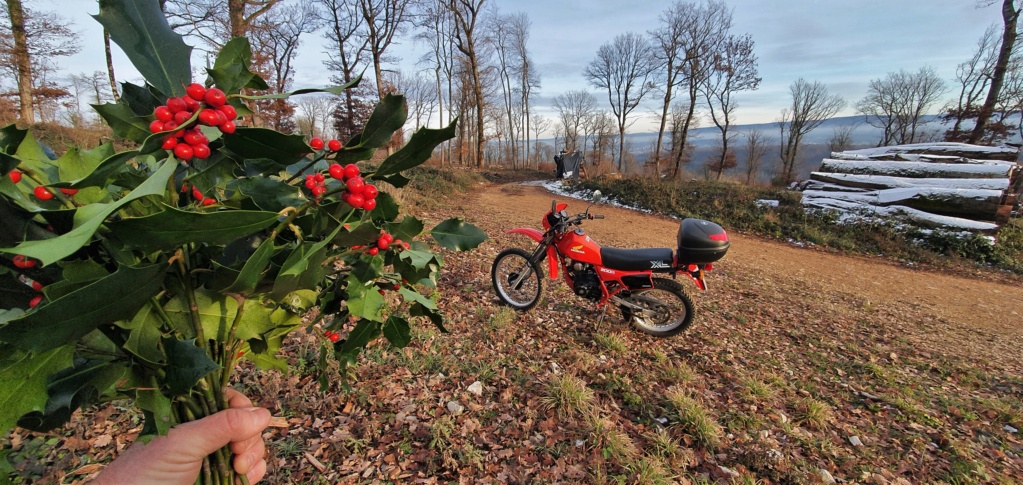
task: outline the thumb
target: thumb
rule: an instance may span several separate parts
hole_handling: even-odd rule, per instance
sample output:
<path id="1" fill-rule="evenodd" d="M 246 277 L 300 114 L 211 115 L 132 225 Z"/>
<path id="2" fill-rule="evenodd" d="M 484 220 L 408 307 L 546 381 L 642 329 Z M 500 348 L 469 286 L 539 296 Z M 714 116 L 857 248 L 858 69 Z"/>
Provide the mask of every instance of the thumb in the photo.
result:
<path id="1" fill-rule="evenodd" d="M 267 409 L 257 407 L 226 409 L 207 417 L 175 427 L 169 433 L 173 438 L 173 446 L 175 452 L 190 456 L 199 459 L 212 453 L 231 442 L 244 441 L 260 434 L 269 424 L 271 415 Z"/>

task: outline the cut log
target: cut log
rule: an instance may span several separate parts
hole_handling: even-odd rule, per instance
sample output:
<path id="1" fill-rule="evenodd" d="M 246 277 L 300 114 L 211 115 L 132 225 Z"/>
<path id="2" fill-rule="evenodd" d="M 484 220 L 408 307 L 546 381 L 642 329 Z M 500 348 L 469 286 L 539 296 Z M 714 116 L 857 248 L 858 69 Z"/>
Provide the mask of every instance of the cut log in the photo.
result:
<path id="1" fill-rule="evenodd" d="M 823 197 L 876 206 L 904 206 L 940 215 L 980 220 L 995 220 L 996 214 L 1001 206 L 1002 192 L 995 190 L 980 190 L 921 188 L 897 188 L 891 189 L 866 191 L 858 193 L 808 190 L 803 193 L 805 197 Z"/>
<path id="2" fill-rule="evenodd" d="M 806 207 L 827 210 L 835 210 L 847 214 L 847 217 L 887 218 L 902 218 L 910 220 L 916 225 L 924 227 L 979 232 L 991 234 L 998 230 L 998 224 L 992 222 L 937 215 L 903 206 L 879 206 L 810 195 L 804 194 L 803 202 Z"/>
<path id="3" fill-rule="evenodd" d="M 995 190 L 1003 191 L 1009 188 L 1009 178 L 974 178 L 966 179 L 944 178 L 912 178 L 881 175 L 866 175 L 842 173 L 811 172 L 810 180 L 830 183 L 848 187 L 867 189 L 880 189 L 918 187 L 932 187 L 970 189 Z"/>
<path id="4" fill-rule="evenodd" d="M 982 159 L 1016 162 L 1019 152 L 1018 148 L 1005 146 L 1001 147 L 990 147 L 958 143 L 943 142 L 941 143 L 927 143 L 903 145 L 856 150 L 841 152 L 842 156 L 878 159 L 885 157 L 894 157 L 901 154 L 920 154 L 937 155 L 977 160 Z"/>
<path id="5" fill-rule="evenodd" d="M 983 163 L 961 164 L 918 162 L 894 162 L 888 161 L 823 159 L 820 172 L 879 175 L 912 178 L 953 178 L 957 179 L 988 178 L 1008 179 L 1015 170 L 1015 165 L 997 163 L 981 164 Z"/>

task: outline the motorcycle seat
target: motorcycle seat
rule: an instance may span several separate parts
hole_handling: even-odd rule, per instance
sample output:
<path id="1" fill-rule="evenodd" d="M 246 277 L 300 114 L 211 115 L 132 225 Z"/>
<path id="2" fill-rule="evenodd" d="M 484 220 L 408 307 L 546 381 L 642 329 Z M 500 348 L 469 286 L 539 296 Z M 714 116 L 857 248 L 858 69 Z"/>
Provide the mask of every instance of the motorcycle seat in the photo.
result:
<path id="1" fill-rule="evenodd" d="M 670 270 L 673 265 L 673 251 L 669 248 L 620 249 L 616 248 L 602 247 L 600 251 L 601 259 L 604 266 L 613 269 L 630 271 L 659 270 Z"/>

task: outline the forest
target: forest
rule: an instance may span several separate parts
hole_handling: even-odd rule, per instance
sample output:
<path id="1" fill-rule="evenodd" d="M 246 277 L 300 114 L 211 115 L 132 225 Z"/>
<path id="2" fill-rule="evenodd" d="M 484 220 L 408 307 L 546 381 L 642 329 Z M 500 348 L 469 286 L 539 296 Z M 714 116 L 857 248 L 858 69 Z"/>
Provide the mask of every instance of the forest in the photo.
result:
<path id="1" fill-rule="evenodd" d="M 743 93 L 757 90 L 760 83 L 756 38 L 733 28 L 735 9 L 723 0 L 678 1 L 658 13 L 648 32 L 616 32 L 596 50 L 582 72 L 590 85 L 562 93 L 544 92 L 541 71 L 531 56 L 530 17 L 489 0 L 158 0 L 171 26 L 194 46 L 193 56 L 210 56 L 234 37 L 247 36 L 252 42 L 254 68 L 267 82 L 265 93 L 284 93 L 296 87 L 296 53 L 320 40 L 329 46 L 322 63 L 333 83 L 344 84 L 361 77 L 360 86 L 338 95 L 309 96 L 297 100 L 271 99 L 254 102 L 246 124 L 344 141 L 360 131 L 376 101 L 389 92 L 403 93 L 408 104 L 407 134 L 422 126 L 443 126 L 458 118 L 457 137 L 440 148 L 437 163 L 479 168 L 492 166 L 536 168 L 561 150 L 583 152 L 593 171 L 683 177 L 683 172 L 720 180 L 723 176 L 748 183 L 772 181 L 783 185 L 799 177 L 799 165 L 809 162 L 803 148 L 807 135 L 848 105 L 877 133 L 876 146 L 952 140 L 995 146 L 1019 132 L 1023 102 L 1023 66 L 1014 48 L 1019 8 L 1012 0 L 1001 1 L 1002 25 L 992 25 L 978 40 L 972 56 L 958 63 L 955 79 L 942 79 L 929 65 L 876 74 L 862 99 L 843 99 L 821 82 L 801 77 L 790 82 L 791 102 L 772 126 L 738 131 L 735 112 Z M 83 42 L 99 41 L 78 37 L 73 21 L 33 0 L 9 0 L 0 11 L 0 48 L 5 75 L 0 84 L 0 122 L 47 125 L 55 150 L 110 134 L 86 106 L 116 103 L 123 94 L 111 59 L 109 38 L 105 38 L 107 66 L 90 72 L 66 73 L 60 67 L 63 60 L 81 50 Z M 656 116 L 658 128 L 649 141 L 634 144 L 626 135 L 638 118 Z M 851 147 L 854 126 L 833 129 L 826 149 L 839 152 Z M 710 151 L 694 157 L 693 129 L 709 127 L 716 133 Z M 403 42 L 429 46 L 421 60 L 401 59 L 395 47 Z"/>

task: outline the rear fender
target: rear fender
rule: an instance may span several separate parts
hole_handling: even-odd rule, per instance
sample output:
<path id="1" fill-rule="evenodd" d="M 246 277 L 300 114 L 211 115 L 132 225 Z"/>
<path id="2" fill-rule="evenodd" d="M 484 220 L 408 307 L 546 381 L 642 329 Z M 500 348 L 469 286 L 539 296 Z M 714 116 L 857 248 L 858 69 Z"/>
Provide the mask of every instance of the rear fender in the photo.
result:
<path id="1" fill-rule="evenodd" d="M 556 250 L 553 245 L 547 247 L 548 271 L 549 278 L 553 280 L 558 278 L 558 256 Z M 532 239 L 538 243 L 542 241 L 544 233 L 538 230 L 531 228 L 515 228 L 506 232 L 506 234 L 519 234 L 524 235 Z"/>

